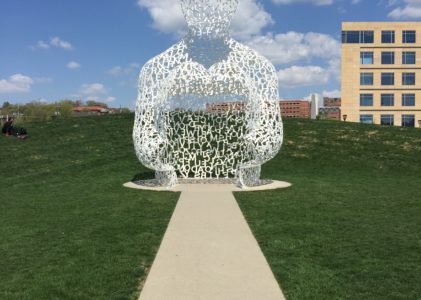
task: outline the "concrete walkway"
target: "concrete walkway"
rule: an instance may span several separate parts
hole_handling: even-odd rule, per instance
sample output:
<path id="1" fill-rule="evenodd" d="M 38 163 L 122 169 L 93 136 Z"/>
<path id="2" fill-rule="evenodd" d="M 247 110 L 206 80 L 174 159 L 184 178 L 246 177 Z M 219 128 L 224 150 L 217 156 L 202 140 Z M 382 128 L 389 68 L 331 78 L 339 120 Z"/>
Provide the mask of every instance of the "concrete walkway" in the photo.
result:
<path id="1" fill-rule="evenodd" d="M 283 294 L 243 215 L 232 193 L 236 189 L 233 185 L 199 184 L 185 186 L 177 189 L 183 191 L 178 202 L 159 250 L 140 296 L 140 300 L 179 299 L 187 300 L 192 299 L 266 299 L 284 299 Z M 283 187 L 289 186 L 286 182 Z"/>

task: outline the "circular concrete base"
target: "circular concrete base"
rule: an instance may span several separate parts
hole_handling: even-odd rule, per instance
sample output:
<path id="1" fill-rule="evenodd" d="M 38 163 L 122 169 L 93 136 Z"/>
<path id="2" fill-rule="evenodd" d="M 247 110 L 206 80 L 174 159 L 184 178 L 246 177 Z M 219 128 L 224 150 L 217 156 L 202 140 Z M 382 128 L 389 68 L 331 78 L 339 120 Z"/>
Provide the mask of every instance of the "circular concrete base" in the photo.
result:
<path id="1" fill-rule="evenodd" d="M 137 182 L 129 182 L 124 184 L 124 187 L 135 189 L 155 191 L 170 191 L 174 192 L 191 191 L 236 191 L 238 192 L 271 190 L 278 189 L 287 188 L 293 185 L 287 182 L 271 180 L 266 181 L 262 181 L 266 183 L 261 185 L 253 187 L 240 188 L 233 183 L 182 183 L 170 188 L 155 185 L 154 180 L 145 181 Z"/>

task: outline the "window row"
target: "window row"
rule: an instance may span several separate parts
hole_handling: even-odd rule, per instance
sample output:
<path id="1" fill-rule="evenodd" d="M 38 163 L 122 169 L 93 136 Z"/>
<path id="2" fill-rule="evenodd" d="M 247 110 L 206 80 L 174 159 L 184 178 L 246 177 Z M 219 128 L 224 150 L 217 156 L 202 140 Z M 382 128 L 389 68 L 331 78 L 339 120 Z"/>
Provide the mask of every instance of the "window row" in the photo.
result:
<path id="1" fill-rule="evenodd" d="M 381 94 L 381 98 L 380 100 L 381 106 L 394 106 L 395 104 L 395 95 L 393 94 Z M 415 94 L 402 94 L 401 103 L 402 106 L 415 106 L 416 104 Z M 373 106 L 374 101 L 374 97 L 373 94 L 360 94 L 360 106 Z"/>
<path id="2" fill-rule="evenodd" d="M 402 115 L 401 124 L 402 127 L 415 127 L 415 115 Z M 395 115 L 381 115 L 380 120 L 380 124 L 383 125 L 387 125 L 391 126 L 395 125 L 394 116 Z M 371 124 L 373 124 L 373 115 L 369 114 L 362 114 L 364 115 L 360 115 L 360 123 Z"/>
<path id="3" fill-rule="evenodd" d="M 402 52 L 402 64 L 407 65 L 412 64 L 416 64 L 416 52 L 412 51 L 404 51 L 406 52 Z M 381 64 L 385 64 L 389 65 L 391 64 L 395 64 L 395 52 L 388 51 L 386 52 L 381 52 Z M 360 63 L 364 65 L 373 64 L 374 64 L 374 53 L 372 52 L 361 52 L 360 55 Z"/>
<path id="4" fill-rule="evenodd" d="M 342 43 L 358 44 L 363 43 L 361 44 L 374 43 L 374 31 L 342 31 Z M 416 43 L 416 30 L 403 30 L 402 33 L 402 43 L 407 44 L 412 44 Z M 391 44 L 395 43 L 395 31 L 388 30 L 381 32 L 381 42 L 385 44 Z"/>
<path id="5" fill-rule="evenodd" d="M 402 31 L 402 43 L 416 43 L 416 31 L 412 30 L 406 30 Z M 395 31 L 382 31 L 381 34 L 381 42 L 387 44 L 391 44 L 395 43 Z"/>
<path id="6" fill-rule="evenodd" d="M 403 72 L 401 78 L 402 85 L 409 86 L 415 85 L 416 83 L 416 74 L 412 72 Z M 381 73 L 381 85 L 386 86 L 396 85 L 395 84 L 395 73 L 391 72 L 385 72 Z M 365 86 L 370 86 L 374 85 L 374 73 L 360 73 L 360 85 Z"/>
<path id="7" fill-rule="evenodd" d="M 353 44 L 364 43 L 374 43 L 374 31 L 342 31 L 342 43 L 349 43 Z"/>

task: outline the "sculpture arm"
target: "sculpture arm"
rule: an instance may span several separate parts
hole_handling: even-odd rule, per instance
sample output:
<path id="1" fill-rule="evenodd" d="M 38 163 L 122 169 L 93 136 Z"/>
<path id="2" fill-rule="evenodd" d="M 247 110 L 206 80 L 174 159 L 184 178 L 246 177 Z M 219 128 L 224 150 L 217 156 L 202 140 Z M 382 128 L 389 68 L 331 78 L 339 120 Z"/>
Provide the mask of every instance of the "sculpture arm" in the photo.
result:
<path id="1" fill-rule="evenodd" d="M 254 151 L 255 163 L 262 164 L 273 158 L 277 154 L 281 147 L 283 140 L 283 127 L 278 96 L 278 80 L 275 68 L 271 63 L 265 60 L 260 70 L 258 71 L 264 79 L 257 83 L 255 93 L 259 100 L 256 104 L 255 110 L 252 113 L 252 118 L 254 121 L 254 125 L 250 133 L 247 137 L 248 140 L 252 145 Z"/>
<path id="2" fill-rule="evenodd" d="M 157 129 L 156 118 L 159 109 L 156 97 L 156 92 L 159 88 L 153 80 L 150 64 L 146 64 L 140 73 L 139 82 L 139 88 L 136 106 L 135 118 L 133 134 L 133 138 L 136 154 L 141 163 L 147 167 L 154 170 L 161 170 L 165 167 L 162 161 L 162 155 L 161 154 L 164 149 L 165 142 L 164 138 L 160 135 Z"/>

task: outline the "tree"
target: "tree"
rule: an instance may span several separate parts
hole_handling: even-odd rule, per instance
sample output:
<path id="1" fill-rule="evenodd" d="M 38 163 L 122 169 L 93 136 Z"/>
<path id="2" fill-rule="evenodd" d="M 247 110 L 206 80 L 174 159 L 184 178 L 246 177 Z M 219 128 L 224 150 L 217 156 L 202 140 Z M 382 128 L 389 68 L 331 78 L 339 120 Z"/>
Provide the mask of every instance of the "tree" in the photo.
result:
<path id="1" fill-rule="evenodd" d="M 104 103 L 91 100 L 88 100 L 86 103 L 87 106 L 100 106 L 104 108 L 108 108 L 108 105 Z"/>
<path id="2" fill-rule="evenodd" d="M 61 100 L 57 105 L 57 110 L 59 114 L 60 117 L 68 118 L 73 116 L 73 110 L 72 110 L 75 106 L 75 102 L 68 100 Z"/>
<path id="3" fill-rule="evenodd" d="M 2 109 L 6 109 L 7 108 L 11 105 L 10 102 L 6 101 L 3 103 Z"/>

